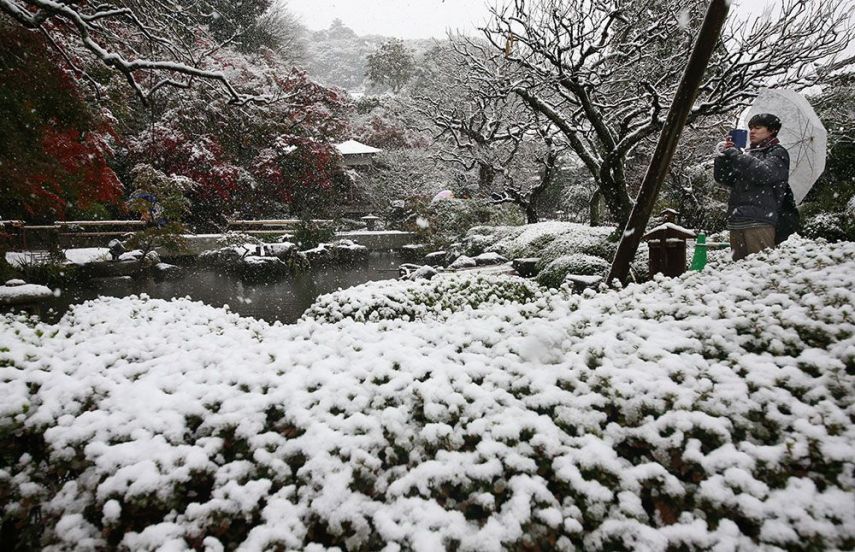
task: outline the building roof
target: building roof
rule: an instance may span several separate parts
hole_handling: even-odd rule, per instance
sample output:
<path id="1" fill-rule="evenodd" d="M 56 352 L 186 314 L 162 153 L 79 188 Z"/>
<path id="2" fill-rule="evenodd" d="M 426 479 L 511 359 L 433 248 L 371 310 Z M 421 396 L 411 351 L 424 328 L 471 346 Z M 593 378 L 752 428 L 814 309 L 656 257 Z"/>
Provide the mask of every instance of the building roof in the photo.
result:
<path id="1" fill-rule="evenodd" d="M 374 154 L 378 153 L 382 150 L 366 145 L 351 139 L 339 144 L 334 145 L 342 155 L 355 155 Z"/>

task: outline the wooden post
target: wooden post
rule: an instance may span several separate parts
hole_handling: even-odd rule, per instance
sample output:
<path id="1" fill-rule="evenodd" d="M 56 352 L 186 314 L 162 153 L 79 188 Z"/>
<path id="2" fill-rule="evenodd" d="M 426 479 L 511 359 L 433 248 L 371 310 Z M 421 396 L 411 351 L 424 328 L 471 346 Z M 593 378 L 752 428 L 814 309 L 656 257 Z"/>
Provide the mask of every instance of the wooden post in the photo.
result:
<path id="1" fill-rule="evenodd" d="M 629 271 L 629 266 L 637 250 L 647 223 L 651 215 L 661 184 L 665 178 L 684 126 L 694 102 L 700 84 L 727 17 L 730 0 L 711 0 L 702 25 L 669 111 L 657 145 L 624 231 L 606 281 L 610 283 L 615 279 L 625 282 Z"/>

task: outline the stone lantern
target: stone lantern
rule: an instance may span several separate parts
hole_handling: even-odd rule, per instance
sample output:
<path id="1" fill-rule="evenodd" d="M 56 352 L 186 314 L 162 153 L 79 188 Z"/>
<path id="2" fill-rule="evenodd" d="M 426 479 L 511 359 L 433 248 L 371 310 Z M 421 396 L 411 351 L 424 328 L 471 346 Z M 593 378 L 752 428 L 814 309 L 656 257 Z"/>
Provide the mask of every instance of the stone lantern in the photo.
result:
<path id="1" fill-rule="evenodd" d="M 366 229 L 369 231 L 375 231 L 377 223 L 381 218 L 370 214 L 369 215 L 361 217 L 361 219 L 366 225 Z"/>
<path id="2" fill-rule="evenodd" d="M 695 233 L 674 223 L 679 213 L 671 209 L 667 209 L 661 213 L 663 223 L 645 234 L 642 239 L 648 242 L 649 252 L 649 269 L 651 276 L 657 273 L 670 277 L 678 277 L 686 271 L 687 255 L 687 240 L 695 238 Z"/>

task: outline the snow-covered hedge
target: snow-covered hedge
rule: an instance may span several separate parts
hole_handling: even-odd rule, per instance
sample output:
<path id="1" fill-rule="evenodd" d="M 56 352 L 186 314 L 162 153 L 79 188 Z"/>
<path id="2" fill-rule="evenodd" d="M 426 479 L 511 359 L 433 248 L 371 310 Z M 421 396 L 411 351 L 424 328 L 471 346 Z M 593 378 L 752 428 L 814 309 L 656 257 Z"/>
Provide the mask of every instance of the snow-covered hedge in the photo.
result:
<path id="1" fill-rule="evenodd" d="M 419 235 L 420 241 L 429 243 L 433 249 L 443 248 L 467 232 L 469 228 L 479 224 L 502 225 L 521 225 L 525 222 L 522 214 L 517 206 L 510 204 L 497 204 L 481 199 L 447 199 L 435 201 L 417 210 L 416 226 L 412 229 Z"/>
<path id="2" fill-rule="evenodd" d="M 495 252 L 509 259 L 538 257 L 537 270 L 544 273 L 537 279 L 546 285 L 558 286 L 567 273 L 592 274 L 592 266 L 606 267 L 596 274 L 605 275 L 617 249 L 618 243 L 609 239 L 616 228 L 607 226 L 595 227 L 570 222 L 549 221 L 523 226 L 480 226 L 472 228 L 467 234 L 462 243 L 463 252 L 469 255 L 476 255 L 483 252 Z M 637 282 L 649 279 L 648 261 L 649 253 L 646 243 L 641 243 L 631 267 L 631 275 Z M 590 257 L 597 257 L 604 262 L 593 261 Z M 580 272 L 574 272 L 574 266 L 580 266 Z"/>
<path id="3" fill-rule="evenodd" d="M 123 548 L 133 550 L 227 549 L 470 550 L 809 550 L 852 549 L 855 544 L 855 306 L 855 243 L 817 244 L 796 237 L 779 250 L 674 280 L 662 279 L 617 291 L 568 296 L 551 293 L 525 305 L 507 304 L 452 315 L 447 321 L 272 325 L 192 302 L 104 298 L 75 308 L 54 326 L 6 316 L 0 320 L 0 487 L 5 545 L 49 550 Z"/>
<path id="4" fill-rule="evenodd" d="M 578 254 L 571 254 L 559 257 L 548 264 L 538 273 L 537 278 L 538 283 L 542 285 L 554 288 L 560 287 L 568 274 L 576 275 L 597 276 L 604 275 L 610 267 L 610 263 L 601 258 L 590 255 Z"/>
<path id="5" fill-rule="evenodd" d="M 826 239 L 832 241 L 850 240 L 855 238 L 855 218 L 850 214 L 845 211 L 839 212 L 821 212 L 805 217 L 802 226 L 802 232 L 806 237 L 814 239 Z"/>
<path id="6" fill-rule="evenodd" d="M 348 318 L 358 321 L 400 320 L 405 321 L 431 319 L 445 319 L 455 312 L 498 304 L 531 302 L 543 294 L 541 289 L 534 283 L 522 278 L 505 276 L 485 275 L 450 274 L 428 280 L 422 279 L 404 282 L 389 280 L 370 282 L 350 288 L 319 296 L 304 314 L 302 318 L 330 322 L 336 322 Z"/>
<path id="7" fill-rule="evenodd" d="M 524 257 L 543 257 L 547 263 L 561 256 L 573 253 L 582 253 L 600 256 L 608 251 L 607 239 L 614 231 L 614 227 L 594 227 L 573 223 L 553 221 L 521 226 L 480 226 L 472 228 L 465 237 L 464 244 L 467 248 L 466 253 L 473 256 L 483 252 L 496 252 L 510 259 Z"/>

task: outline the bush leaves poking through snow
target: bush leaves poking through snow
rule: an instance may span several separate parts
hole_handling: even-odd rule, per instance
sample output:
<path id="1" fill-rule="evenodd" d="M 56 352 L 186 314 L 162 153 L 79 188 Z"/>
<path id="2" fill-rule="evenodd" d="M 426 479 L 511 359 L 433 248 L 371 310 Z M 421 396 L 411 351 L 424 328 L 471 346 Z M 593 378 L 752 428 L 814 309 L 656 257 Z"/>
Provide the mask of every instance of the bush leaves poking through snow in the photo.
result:
<path id="1" fill-rule="evenodd" d="M 519 277 L 457 274 L 449 274 L 428 279 L 405 282 L 390 280 L 370 282 L 350 288 L 319 296 L 304 314 L 302 318 L 335 323 L 348 317 L 358 322 L 388 320 L 405 320 L 444 319 L 456 312 L 492 305 L 512 303 L 527 303 L 542 295 L 542 290 L 535 283 Z"/>
<path id="2" fill-rule="evenodd" d="M 450 316 L 446 321 L 320 324 L 309 319 L 293 326 L 271 325 L 185 300 L 104 299 L 77 306 L 56 325 L 34 324 L 8 315 L 0 320 L 0 491 L 5 535 L 30 548 L 241 549 L 455 550 L 544 549 L 569 550 L 851 550 L 855 544 L 855 306 L 855 243 L 830 245 L 792 238 L 780 249 L 712 270 L 596 294 L 543 296 L 528 304 L 503 304 Z"/>

